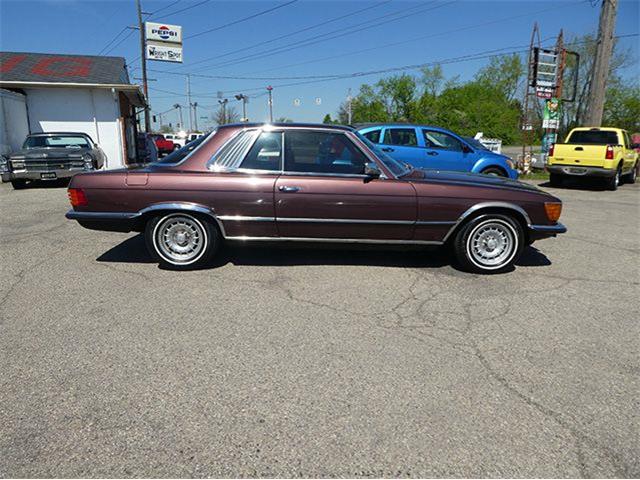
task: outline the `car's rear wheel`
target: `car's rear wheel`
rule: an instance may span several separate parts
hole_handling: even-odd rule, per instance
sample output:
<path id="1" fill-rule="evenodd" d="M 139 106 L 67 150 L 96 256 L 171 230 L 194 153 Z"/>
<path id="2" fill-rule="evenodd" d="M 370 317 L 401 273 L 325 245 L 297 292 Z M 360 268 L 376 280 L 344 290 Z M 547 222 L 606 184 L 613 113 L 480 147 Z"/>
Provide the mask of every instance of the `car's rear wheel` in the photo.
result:
<path id="1" fill-rule="evenodd" d="M 13 188 L 17 190 L 21 189 L 25 189 L 27 186 L 27 181 L 25 180 L 20 179 L 16 180 L 12 180 L 11 183 Z"/>
<path id="2" fill-rule="evenodd" d="M 638 165 L 636 164 L 628 174 L 623 177 L 624 183 L 630 184 L 634 184 L 636 182 L 637 174 L 637 169 Z"/>
<path id="3" fill-rule="evenodd" d="M 553 187 L 558 187 L 562 186 L 563 180 L 563 176 L 560 174 L 554 173 L 550 173 L 549 180 L 550 185 Z"/>
<path id="4" fill-rule="evenodd" d="M 183 270 L 199 268 L 209 263 L 218 249 L 220 238 L 217 228 L 209 221 L 190 213 L 174 212 L 157 216 L 147 222 L 145 229 L 145 239 L 149 252 L 163 267 Z"/>
<path id="5" fill-rule="evenodd" d="M 509 176 L 502 169 L 495 167 L 488 167 L 481 172 L 482 174 L 496 176 L 505 177 Z"/>
<path id="6" fill-rule="evenodd" d="M 620 185 L 621 173 L 621 169 L 619 166 L 614 176 L 611 177 L 606 179 L 606 186 L 607 190 L 613 191 L 617 190 L 618 186 Z"/>
<path id="7" fill-rule="evenodd" d="M 519 222 L 507 215 L 493 213 L 479 216 L 466 223 L 458 232 L 454 239 L 454 250 L 456 258 L 462 268 L 468 271 L 479 273 L 499 273 L 511 268 L 521 253 L 526 242 L 522 227 Z"/>

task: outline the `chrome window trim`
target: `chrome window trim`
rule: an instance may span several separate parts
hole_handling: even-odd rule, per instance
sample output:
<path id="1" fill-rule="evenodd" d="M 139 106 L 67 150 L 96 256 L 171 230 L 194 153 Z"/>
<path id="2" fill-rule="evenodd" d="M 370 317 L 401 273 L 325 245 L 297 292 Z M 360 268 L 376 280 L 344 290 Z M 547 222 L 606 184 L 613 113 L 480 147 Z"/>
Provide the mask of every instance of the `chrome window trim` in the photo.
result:
<path id="1" fill-rule="evenodd" d="M 187 154 L 184 158 L 177 162 L 172 163 L 168 163 L 152 162 L 151 165 L 161 168 L 164 167 L 173 167 L 181 165 L 206 144 L 214 137 L 217 132 L 217 129 L 215 129 L 193 150 Z M 186 146 L 190 141 L 184 144 Z"/>
<path id="2" fill-rule="evenodd" d="M 370 179 L 374 177 L 362 174 L 351 174 L 329 173 L 302 172 L 292 171 L 284 171 L 280 174 L 286 176 L 307 176 L 330 177 L 334 177 L 357 178 Z"/>
<path id="3" fill-rule="evenodd" d="M 205 168 L 210 171 L 219 172 L 224 172 L 228 170 L 225 168 L 214 169 L 215 162 L 221 152 L 231 143 L 236 140 L 239 136 L 252 131 L 259 131 L 262 129 L 253 127 L 255 128 L 245 128 L 239 129 L 226 140 L 216 151 L 205 164 Z M 250 149 L 255 141 L 255 138 L 249 147 Z"/>

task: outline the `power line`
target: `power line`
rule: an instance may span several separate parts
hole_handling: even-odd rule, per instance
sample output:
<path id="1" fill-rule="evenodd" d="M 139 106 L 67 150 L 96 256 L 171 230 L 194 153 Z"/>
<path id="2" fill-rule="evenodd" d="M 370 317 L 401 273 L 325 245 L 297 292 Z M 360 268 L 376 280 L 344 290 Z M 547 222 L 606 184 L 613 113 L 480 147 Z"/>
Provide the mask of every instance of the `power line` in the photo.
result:
<path id="1" fill-rule="evenodd" d="M 298 30 L 263 41 L 235 50 L 223 54 L 210 57 L 191 63 L 189 67 L 215 59 L 221 58 L 264 45 L 308 31 L 319 27 L 363 12 L 375 8 L 377 8 L 387 3 L 391 3 L 391 0 L 385 0 L 362 9 L 359 9 L 350 13 L 308 26 Z"/>
<path id="2" fill-rule="evenodd" d="M 256 13 L 229 23 L 225 24 L 194 34 L 185 37 L 185 39 L 189 39 L 193 38 L 209 33 L 220 30 L 239 23 L 249 20 L 276 10 L 285 7 L 294 3 L 298 2 L 298 0 L 290 0 L 290 1 L 262 11 Z"/>
<path id="3" fill-rule="evenodd" d="M 181 0 L 177 0 L 167 6 L 163 7 L 152 12 L 150 14 L 149 18 L 164 10 L 165 10 L 177 4 L 178 2 L 179 4 Z"/>
<path id="4" fill-rule="evenodd" d="M 185 11 L 195 8 L 199 6 L 210 2 L 212 0 L 204 0 L 202 1 L 197 3 L 189 6 L 182 9 L 171 12 L 159 18 L 165 18 L 176 15 Z"/>
<path id="5" fill-rule="evenodd" d="M 328 32 L 270 49 L 262 51 L 213 65 L 208 65 L 195 71 L 199 71 L 242 63 L 255 58 L 262 58 L 330 40 L 342 37 L 382 25 L 397 21 L 410 16 L 430 10 L 443 7 L 455 2 L 455 0 L 432 7 L 431 6 L 436 0 L 429 2 L 427 7 L 420 5 L 391 12 L 357 24 L 344 27 Z M 369 25 L 369 23 L 395 16 L 402 14 L 401 16 Z M 421 7 L 420 9 L 416 10 L 417 7 Z M 360 26 L 361 28 L 353 29 Z"/>
<path id="6" fill-rule="evenodd" d="M 126 31 L 128 27 L 125 26 L 97 53 L 97 55 L 101 55 L 103 51 L 104 51 L 117 40 L 122 33 Z"/>
<path id="7" fill-rule="evenodd" d="M 124 36 L 121 40 L 114 45 L 105 52 L 104 51 L 104 55 L 106 55 L 114 50 L 132 35 L 136 30 L 136 29 L 129 27 L 124 27 L 126 28 L 130 28 L 130 30 L 128 34 Z"/>

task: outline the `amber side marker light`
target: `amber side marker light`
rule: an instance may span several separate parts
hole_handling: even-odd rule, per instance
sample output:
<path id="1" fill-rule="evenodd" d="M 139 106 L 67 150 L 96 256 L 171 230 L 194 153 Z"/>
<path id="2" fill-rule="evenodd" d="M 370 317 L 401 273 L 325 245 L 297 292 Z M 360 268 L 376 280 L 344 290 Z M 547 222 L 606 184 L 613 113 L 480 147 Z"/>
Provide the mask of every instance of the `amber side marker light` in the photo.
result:
<path id="1" fill-rule="evenodd" d="M 562 207 L 562 203 L 556 202 L 545 202 L 544 207 L 545 205 L 545 210 L 548 220 L 552 222 L 557 222 L 561 215 Z"/>
<path id="2" fill-rule="evenodd" d="M 85 194 L 83 190 L 78 188 L 68 188 L 68 195 L 70 202 L 73 207 L 87 206 L 88 202 Z"/>

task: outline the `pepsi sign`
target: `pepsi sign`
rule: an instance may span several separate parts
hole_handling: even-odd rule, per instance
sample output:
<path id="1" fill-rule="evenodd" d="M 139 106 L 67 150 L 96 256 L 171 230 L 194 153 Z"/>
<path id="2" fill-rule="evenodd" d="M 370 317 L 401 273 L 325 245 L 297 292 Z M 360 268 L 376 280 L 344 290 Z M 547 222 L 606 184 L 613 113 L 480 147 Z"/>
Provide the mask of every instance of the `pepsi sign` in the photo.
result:
<path id="1" fill-rule="evenodd" d="M 146 39 L 153 41 L 178 44 L 182 43 L 182 30 L 181 26 L 149 22 L 145 22 L 145 27 Z"/>

